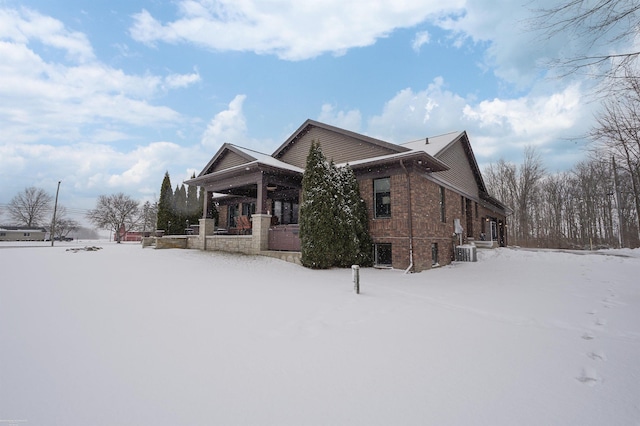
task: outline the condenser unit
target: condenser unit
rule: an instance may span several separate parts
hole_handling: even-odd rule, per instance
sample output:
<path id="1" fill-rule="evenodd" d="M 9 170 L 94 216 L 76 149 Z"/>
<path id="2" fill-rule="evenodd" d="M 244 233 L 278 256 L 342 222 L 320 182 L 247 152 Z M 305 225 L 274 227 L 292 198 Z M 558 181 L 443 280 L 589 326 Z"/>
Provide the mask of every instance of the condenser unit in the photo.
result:
<path id="1" fill-rule="evenodd" d="M 455 261 L 477 262 L 477 258 L 476 245 L 459 245 L 461 246 L 456 246 L 455 251 Z"/>

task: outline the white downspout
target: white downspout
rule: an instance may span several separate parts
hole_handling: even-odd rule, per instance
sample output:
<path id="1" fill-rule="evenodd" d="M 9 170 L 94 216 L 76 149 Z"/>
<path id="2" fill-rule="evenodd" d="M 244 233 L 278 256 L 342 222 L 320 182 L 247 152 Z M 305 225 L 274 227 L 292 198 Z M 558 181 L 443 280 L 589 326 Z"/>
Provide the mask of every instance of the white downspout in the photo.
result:
<path id="1" fill-rule="evenodd" d="M 402 168 L 405 172 L 407 177 L 408 205 L 408 215 L 409 249 L 410 263 L 408 267 L 404 273 L 406 274 L 412 271 L 414 266 L 413 255 L 413 239 L 412 220 L 411 197 L 411 191 L 410 178 L 409 173 L 404 164 L 401 158 L 400 163 Z"/>

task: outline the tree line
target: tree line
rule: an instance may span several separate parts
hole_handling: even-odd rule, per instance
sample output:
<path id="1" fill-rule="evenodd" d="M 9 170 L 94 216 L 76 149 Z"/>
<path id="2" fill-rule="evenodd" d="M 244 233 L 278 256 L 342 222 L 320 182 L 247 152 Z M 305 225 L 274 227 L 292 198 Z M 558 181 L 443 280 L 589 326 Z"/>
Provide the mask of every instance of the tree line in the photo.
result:
<path id="1" fill-rule="evenodd" d="M 614 151 L 597 148 L 588 159 L 578 163 L 571 170 L 560 173 L 547 173 L 539 153 L 534 149 L 529 147 L 525 149 L 523 162 L 518 165 L 501 160 L 485 168 L 483 175 L 489 192 L 513 210 L 513 214 L 507 218 L 509 229 L 509 244 L 532 247 L 589 249 L 599 248 L 640 247 L 638 195 L 638 158 L 631 166 L 622 164 Z"/>
<path id="2" fill-rule="evenodd" d="M 594 93 L 601 106 L 590 130 L 584 137 L 591 141 L 589 157 L 566 172 L 551 174 L 546 171 L 539 154 L 533 148 L 526 148 L 522 164 L 518 165 L 501 160 L 487 167 L 483 172 L 489 191 L 514 210 L 509 219 L 511 244 L 546 247 L 640 247 L 640 79 L 638 63 L 640 51 L 636 42 L 640 26 L 640 3 L 635 0 L 566 0 L 556 3 L 550 8 L 537 9 L 532 25 L 550 37 L 563 33 L 576 51 L 574 55 L 557 58 L 548 65 L 564 76 L 585 72 L 596 84 Z"/>

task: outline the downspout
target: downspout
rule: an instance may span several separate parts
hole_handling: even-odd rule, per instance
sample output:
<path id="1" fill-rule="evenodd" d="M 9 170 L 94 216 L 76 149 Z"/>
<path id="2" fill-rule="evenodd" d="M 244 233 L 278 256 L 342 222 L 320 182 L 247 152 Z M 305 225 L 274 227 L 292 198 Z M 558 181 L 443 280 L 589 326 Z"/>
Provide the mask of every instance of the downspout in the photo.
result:
<path id="1" fill-rule="evenodd" d="M 410 177 L 409 173 L 404 164 L 401 158 L 400 164 L 405 173 L 407 177 L 407 190 L 408 194 L 407 198 L 408 202 L 408 221 L 409 243 L 409 249 L 410 263 L 408 267 L 404 273 L 406 274 L 412 271 L 414 266 L 413 255 L 413 232 L 412 221 L 411 194 L 411 190 Z"/>

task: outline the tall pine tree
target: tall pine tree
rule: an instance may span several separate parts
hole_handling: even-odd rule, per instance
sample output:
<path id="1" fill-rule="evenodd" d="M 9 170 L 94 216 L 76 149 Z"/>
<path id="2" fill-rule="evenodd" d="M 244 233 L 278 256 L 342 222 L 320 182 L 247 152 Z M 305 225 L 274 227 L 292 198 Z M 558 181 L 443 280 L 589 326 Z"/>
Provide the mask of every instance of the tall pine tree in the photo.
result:
<path id="1" fill-rule="evenodd" d="M 345 215 L 344 219 L 350 232 L 346 245 L 352 246 L 352 251 L 348 257 L 346 264 L 341 265 L 346 267 L 356 264 L 363 266 L 370 266 L 373 264 L 372 251 L 373 245 L 371 237 L 369 233 L 369 222 L 366 204 L 361 196 L 359 186 L 353 170 L 348 165 L 340 169 L 342 190 L 345 207 L 344 211 Z"/>
<path id="2" fill-rule="evenodd" d="M 172 221 L 172 234 L 184 234 L 185 232 L 187 216 L 187 199 L 186 190 L 184 184 L 180 186 L 176 186 L 174 194 L 174 215 L 175 221 Z"/>
<path id="3" fill-rule="evenodd" d="M 164 230 L 168 235 L 170 232 L 169 227 L 171 222 L 174 220 L 173 215 L 173 193 L 169 174 L 167 170 L 164 176 L 160 191 L 160 197 L 158 203 L 158 207 L 156 227 L 157 229 Z"/>
<path id="4" fill-rule="evenodd" d="M 366 205 L 360 194 L 359 187 L 355 175 L 349 166 L 336 168 L 333 162 L 329 163 L 324 156 L 318 143 L 314 141 L 311 147 L 303 177 L 303 199 L 300 211 L 300 231 L 302 258 L 302 265 L 314 268 L 347 267 L 356 264 L 369 267 L 372 263 L 372 241 L 368 231 L 368 218 Z"/>
<path id="5" fill-rule="evenodd" d="M 333 240 L 333 229 L 335 225 L 335 219 L 333 209 L 333 198 L 334 192 L 330 183 L 330 166 L 323 154 L 317 141 L 312 141 L 302 182 L 302 202 L 300 208 L 300 231 L 302 264 L 307 267 L 321 269 L 329 268 L 334 265 Z"/>
<path id="6" fill-rule="evenodd" d="M 194 186 L 189 186 L 187 189 L 187 196 L 186 207 L 187 219 L 190 225 L 197 225 L 200 218 L 202 218 L 202 202 L 199 201 L 198 196 L 198 187 Z M 191 178 L 195 178 L 195 172 Z"/>

